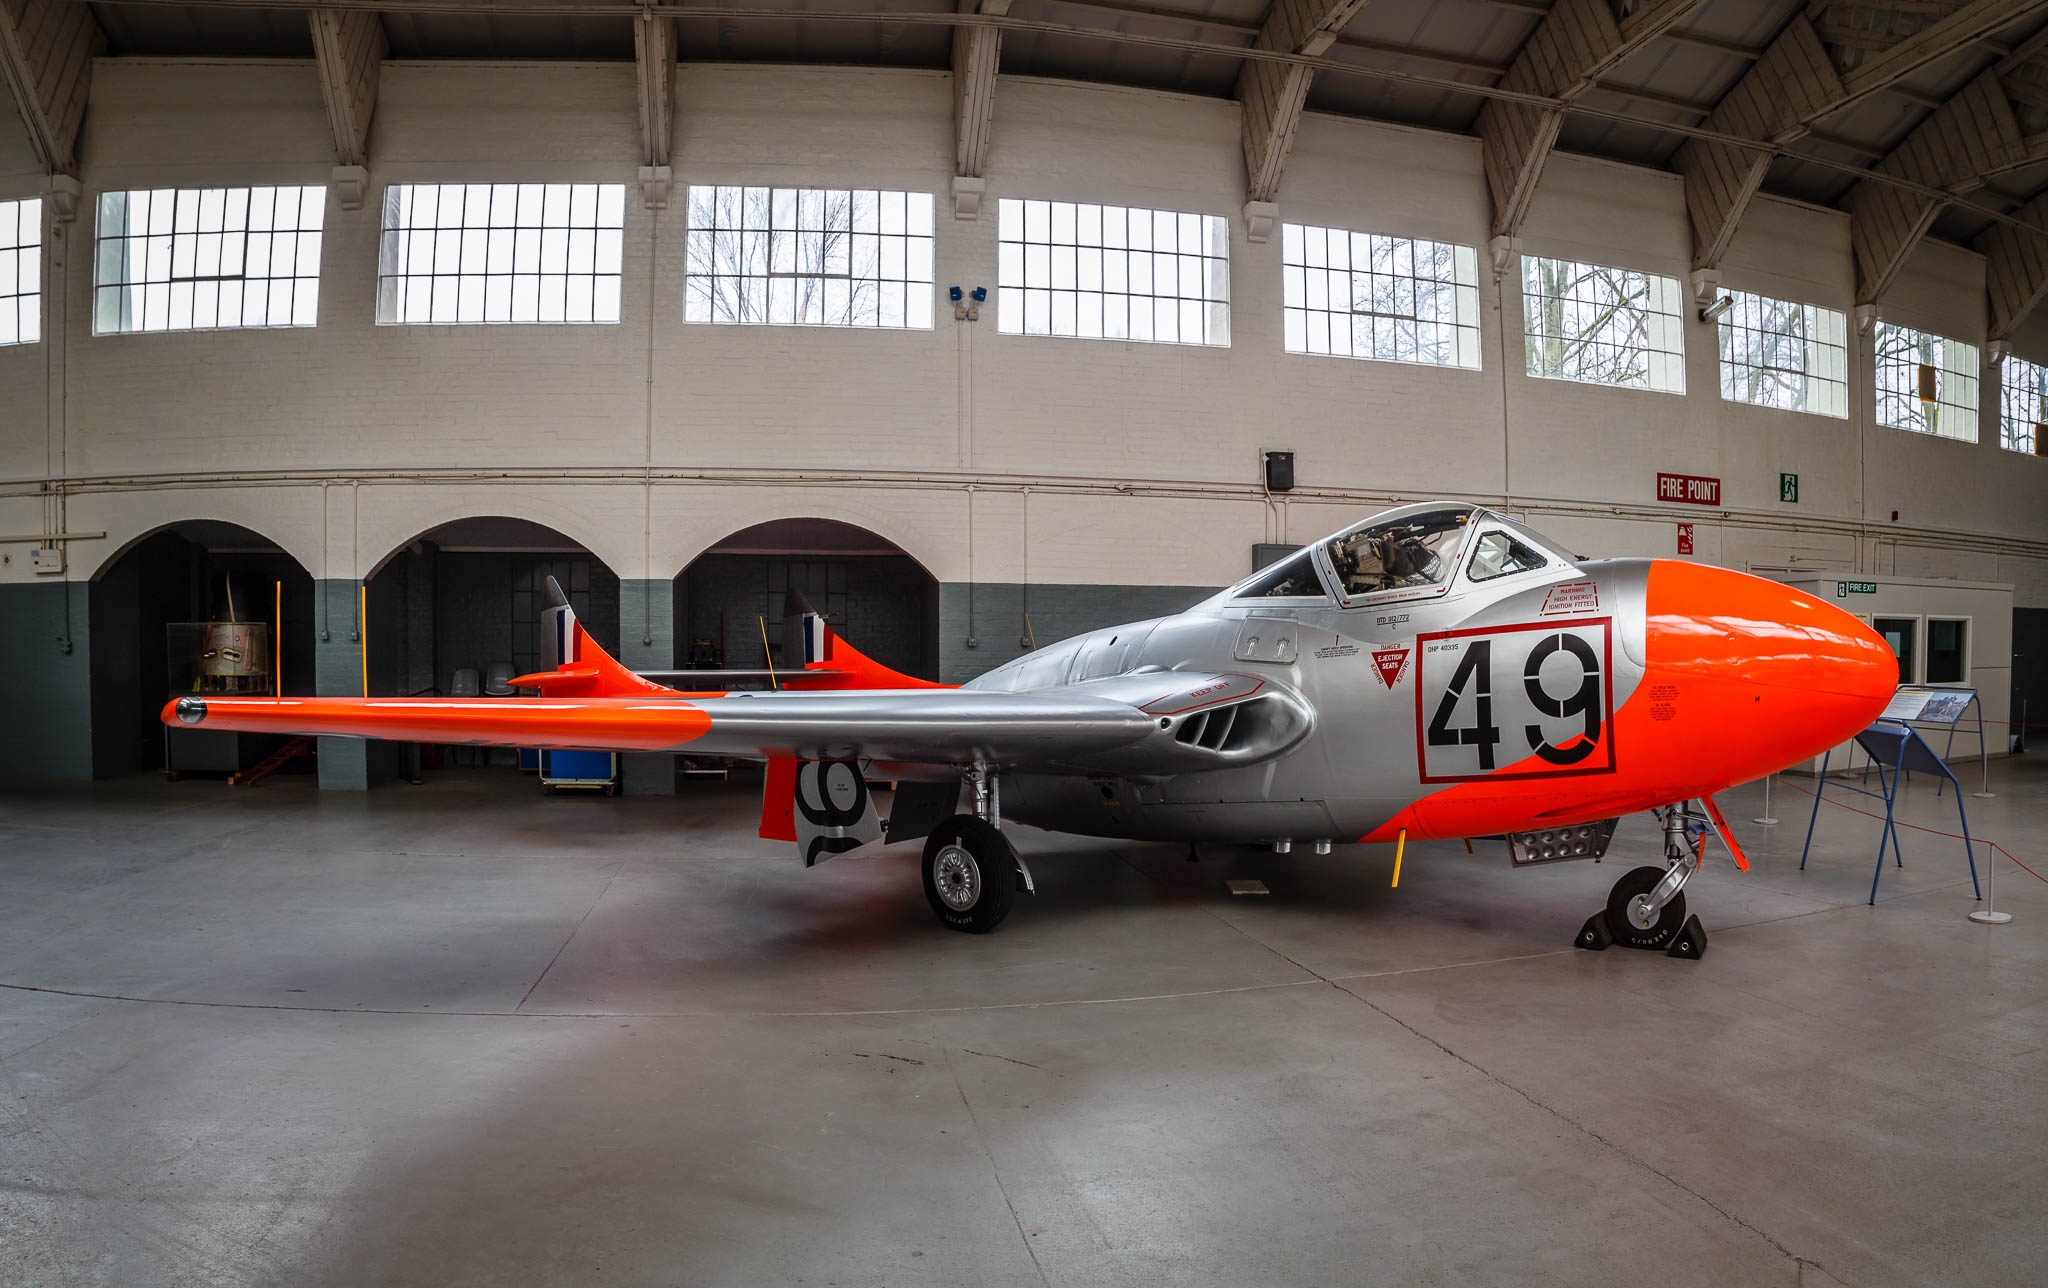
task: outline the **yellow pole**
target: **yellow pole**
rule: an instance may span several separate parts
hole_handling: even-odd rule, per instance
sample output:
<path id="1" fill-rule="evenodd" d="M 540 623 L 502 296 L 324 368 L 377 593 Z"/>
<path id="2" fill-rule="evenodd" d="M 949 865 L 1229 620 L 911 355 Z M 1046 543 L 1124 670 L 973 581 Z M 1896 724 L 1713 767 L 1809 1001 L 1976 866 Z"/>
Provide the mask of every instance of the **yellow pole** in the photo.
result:
<path id="1" fill-rule="evenodd" d="M 779 689 L 779 683 L 776 677 L 772 657 L 772 651 L 770 650 L 765 625 L 765 616 L 756 616 L 760 626 L 764 649 L 764 656 L 767 660 L 767 664 L 771 679 L 771 689 Z"/>
<path id="2" fill-rule="evenodd" d="M 1399 879 L 1405 846 L 1406 832 L 1404 828 L 1397 833 L 1397 847 L 1395 861 L 1393 869 L 1391 888 L 1398 888 Z"/>
<path id="3" fill-rule="evenodd" d="M 359 587 L 359 632 L 361 648 L 362 688 L 362 696 L 368 698 L 367 663 L 367 628 L 366 605 L 366 586 Z"/>
<path id="4" fill-rule="evenodd" d="M 1027 629 L 1027 637 L 1030 639 L 1032 651 L 1036 651 L 1035 636 L 1035 631 L 1032 626 L 1031 621 L 1027 612 L 1024 616 Z"/>
<path id="5" fill-rule="evenodd" d="M 282 583 L 280 579 L 275 585 L 274 608 L 274 658 L 273 681 L 274 697 L 281 697 L 281 643 L 282 631 L 281 608 Z"/>

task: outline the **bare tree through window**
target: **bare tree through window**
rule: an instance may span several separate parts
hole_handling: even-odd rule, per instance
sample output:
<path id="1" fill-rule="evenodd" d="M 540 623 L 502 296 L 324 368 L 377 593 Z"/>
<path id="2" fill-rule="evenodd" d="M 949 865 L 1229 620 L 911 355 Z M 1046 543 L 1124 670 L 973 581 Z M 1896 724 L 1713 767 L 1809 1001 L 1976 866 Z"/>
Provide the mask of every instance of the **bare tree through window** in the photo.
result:
<path id="1" fill-rule="evenodd" d="M 2002 387 L 2001 445 L 2010 451 L 2035 454 L 2039 447 L 2040 426 L 2048 420 L 2048 367 L 2009 355 L 2003 362 Z"/>
<path id="2" fill-rule="evenodd" d="M 931 194 L 881 190 L 837 190 L 695 185 L 690 190 L 686 254 L 685 321 L 716 324 L 928 328 L 932 325 L 933 243 Z"/>
<path id="3" fill-rule="evenodd" d="M 1978 387 L 1978 360 L 1975 346 L 1906 327 L 1880 322 L 1875 331 L 1877 423 L 1890 427 L 1973 442 L 1977 441 Z"/>
<path id="4" fill-rule="evenodd" d="M 1679 286 L 1676 279 L 1632 270 L 1525 255 L 1523 280 L 1528 375 L 1683 394 L 1684 390 L 1683 349 Z"/>
<path id="5" fill-rule="evenodd" d="M 1283 344 L 1288 352 L 1479 368 L 1479 355 L 1476 251 L 1448 243 L 1286 223 L 1283 227 Z"/>
<path id="6" fill-rule="evenodd" d="M 1718 330 L 1721 390 L 1724 399 L 1785 410 L 1846 417 L 1846 317 L 1841 311 L 1735 291 L 1729 309 L 1720 316 Z"/>

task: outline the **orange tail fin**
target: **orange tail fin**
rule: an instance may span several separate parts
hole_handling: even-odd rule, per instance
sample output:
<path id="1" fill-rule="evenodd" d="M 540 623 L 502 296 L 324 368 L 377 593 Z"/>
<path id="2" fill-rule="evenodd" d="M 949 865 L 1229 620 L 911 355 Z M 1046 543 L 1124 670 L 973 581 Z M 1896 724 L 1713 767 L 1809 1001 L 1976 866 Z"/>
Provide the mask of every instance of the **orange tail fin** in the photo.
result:
<path id="1" fill-rule="evenodd" d="M 610 697 L 675 696 L 675 691 L 644 679 L 615 660 L 588 636 L 553 576 L 546 579 L 551 603 L 542 616 L 551 662 L 549 670 L 516 677 L 510 683 L 517 688 L 538 688 L 544 697 Z"/>
<path id="2" fill-rule="evenodd" d="M 830 670 L 837 674 L 813 676 L 792 672 L 781 687 L 794 690 L 947 688 L 954 687 L 903 674 L 871 659 L 835 634 L 822 614 L 817 613 L 799 593 L 792 591 L 785 612 L 788 616 L 795 610 L 798 639 L 785 638 L 789 644 L 799 647 L 804 670 Z M 795 655 L 797 648 L 786 648 Z"/>

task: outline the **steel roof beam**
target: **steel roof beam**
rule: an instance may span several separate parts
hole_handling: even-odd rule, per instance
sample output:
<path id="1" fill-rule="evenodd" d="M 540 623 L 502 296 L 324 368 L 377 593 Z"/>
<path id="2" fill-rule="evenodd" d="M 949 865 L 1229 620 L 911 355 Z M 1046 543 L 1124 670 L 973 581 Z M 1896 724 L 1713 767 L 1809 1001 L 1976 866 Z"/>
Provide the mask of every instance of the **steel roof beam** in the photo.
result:
<path id="1" fill-rule="evenodd" d="M 332 133 L 338 166 L 361 167 L 367 164 L 367 138 L 376 102 L 381 63 L 389 49 L 379 17 L 375 12 L 319 8 L 309 14 L 316 67 Z"/>
<path id="2" fill-rule="evenodd" d="M 1945 198 L 1949 195 L 1894 175 L 1879 174 L 1863 166 L 1797 151 L 1790 143 L 1745 138 L 1697 125 L 1644 119 L 1638 114 L 1590 105 L 1581 98 L 1570 101 L 1503 85 L 1487 85 L 1409 69 L 1367 66 L 1320 56 L 1309 56 L 1143 32 L 1112 30 L 1053 21 L 939 11 L 776 10 L 675 3 L 662 9 L 671 18 L 713 18 L 723 21 L 792 20 L 834 23 L 964 27 L 985 26 L 1199 54 L 1303 65 L 1315 70 L 1478 97 L 1650 129 L 1682 138 L 1726 143 L 1742 151 L 1796 158 L 1857 179 L 1868 179 Z M 396 12 L 494 12 L 508 7 L 499 0 L 465 3 L 460 0 L 326 0 L 324 7 L 307 0 L 97 0 L 101 3 L 181 4 L 205 7 L 287 9 L 318 7 L 380 9 Z M 642 6 L 611 0 L 592 0 L 572 5 L 555 0 L 536 0 L 516 6 L 527 14 L 637 17 Z M 2035 225 L 2004 210 L 1958 197 L 1954 203 L 1996 222 L 2031 228 Z"/>
<path id="3" fill-rule="evenodd" d="M 1559 0 L 1536 27 L 1497 87 L 1539 95 L 1567 104 L 1595 87 L 1600 77 L 1697 8 L 1703 0 L 1652 0 L 1616 22 L 1607 0 Z M 1476 121 L 1485 173 L 1494 202 L 1493 235 L 1512 236 L 1520 227 L 1563 121 L 1563 111 L 1493 98 L 1483 106 Z"/>
<path id="4" fill-rule="evenodd" d="M 670 165 L 674 123 L 677 44 L 674 20 L 661 13 L 659 7 L 649 7 L 634 19 L 636 78 L 641 145 L 641 165 L 649 167 L 665 167 Z"/>
<path id="5" fill-rule="evenodd" d="M 6 81 L 41 167 L 49 175 L 74 175 L 77 167 L 76 146 L 87 104 L 93 58 L 105 48 L 105 37 L 85 5 L 72 0 L 8 0 L 0 5 L 0 77 Z"/>
<path id="6" fill-rule="evenodd" d="M 956 135 L 955 176 L 980 180 L 986 166 L 992 135 L 995 90 L 1000 61 L 1001 29 L 987 26 L 967 26 L 954 29 L 952 49 Z M 962 13 L 1002 16 L 1008 13 L 1010 0 L 957 0 Z M 966 216 L 956 197 L 956 216 Z"/>
<path id="7" fill-rule="evenodd" d="M 1309 66 L 1255 61 L 1244 63 L 1233 91 L 1242 106 L 1242 142 L 1247 175 L 1247 202 L 1272 202 L 1277 194 L 1314 72 Z M 1254 47 L 1317 57 L 1326 53 L 1368 0 L 1276 0 L 1254 43 Z"/>
<path id="8" fill-rule="evenodd" d="M 2018 325 L 2048 296 L 2048 237 L 2004 224 L 1994 224 L 1977 239 L 1977 249 L 1984 254 L 1988 300 L 1988 340 L 1993 343 L 2007 341 Z M 2021 213 L 2037 224 L 2048 223 L 2048 194 L 2043 194 L 2020 208 Z"/>
<path id="9" fill-rule="evenodd" d="M 1875 168 L 1880 175 L 1897 175 L 1946 194 L 1961 194 L 1982 186 L 1992 174 L 2028 163 L 2029 148 L 1994 71 L 1985 71 L 1931 115 Z M 1946 203 L 1942 196 L 1930 196 L 1883 184 L 1873 177 L 1859 182 L 1845 200 L 1851 215 L 1851 243 L 1857 267 L 1857 303 L 1874 304 L 1881 298 Z"/>

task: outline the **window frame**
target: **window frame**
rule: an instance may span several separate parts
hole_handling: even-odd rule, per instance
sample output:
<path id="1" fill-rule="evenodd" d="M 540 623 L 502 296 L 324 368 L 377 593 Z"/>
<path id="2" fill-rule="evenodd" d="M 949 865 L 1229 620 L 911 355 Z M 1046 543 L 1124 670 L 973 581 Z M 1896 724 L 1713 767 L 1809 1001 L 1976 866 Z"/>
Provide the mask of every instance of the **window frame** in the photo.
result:
<path id="1" fill-rule="evenodd" d="M 623 320 L 625 184 L 590 181 L 512 182 L 420 182 L 387 184 L 380 200 L 375 322 L 379 326 L 618 326 Z M 574 284 L 588 278 L 591 317 L 568 317 Z M 434 189 L 436 204 L 433 224 L 411 222 L 420 189 Z M 543 317 L 543 295 L 551 278 L 562 279 L 561 317 Z M 455 225 L 447 225 L 440 194 L 450 188 L 463 192 L 463 209 Z M 589 232 L 590 270 L 570 271 L 578 250 L 577 234 Z M 427 284 L 427 316 L 409 316 L 418 283 Z M 491 197 L 482 223 L 473 222 L 472 197 L 479 189 Z M 590 190 L 590 224 L 577 223 L 578 188 Z M 600 284 L 609 278 L 617 282 L 610 296 L 616 316 L 598 317 L 605 295 Z M 532 280 L 534 317 L 522 317 L 523 278 Z M 528 234 L 535 269 L 520 270 L 521 234 Z M 449 315 L 436 316 L 442 281 L 452 282 Z M 609 253 L 605 234 L 616 234 L 618 269 L 603 272 Z M 545 271 L 556 244 L 561 248 L 562 272 Z M 560 222 L 550 222 L 549 205 L 560 191 Z M 506 222 L 497 222 L 500 198 L 513 202 Z M 616 202 L 617 227 L 606 221 L 610 201 Z M 474 289 L 475 316 L 469 316 L 465 292 Z M 523 222 L 529 197 L 533 203 L 533 222 Z M 444 253 L 448 233 L 455 233 L 453 253 Z M 427 263 L 419 264 L 417 245 L 426 245 Z M 502 299 L 503 317 L 492 317 Z"/>
<path id="2" fill-rule="evenodd" d="M 2038 363 L 2009 353 L 2000 365 L 1999 390 L 1999 445 L 2002 449 L 2028 455 L 2046 455 L 2038 426 L 2048 422 L 2048 364 Z M 2033 391 L 2036 400 L 2035 415 L 2021 422 L 2016 422 L 2011 414 L 2015 389 L 2009 379 L 2016 363 L 2035 372 L 2036 385 Z M 2014 430 L 2015 423 L 2024 423 L 2026 430 L 2023 435 Z"/>
<path id="3" fill-rule="evenodd" d="M 1282 223 L 1282 351 L 1293 355 L 1387 362 L 1441 369 L 1478 371 L 1484 369 L 1476 248 L 1448 241 L 1309 224 Z M 1372 352 L 1358 352 L 1357 327 L 1362 319 L 1377 330 L 1381 321 L 1392 326 L 1397 346 L 1403 325 L 1412 329 L 1412 349 L 1441 344 L 1449 356 L 1443 362 L 1382 352 L 1375 334 Z M 1359 277 L 1389 280 L 1396 293 L 1396 311 L 1357 308 Z M 1449 250 L 1448 277 L 1423 277 L 1415 265 L 1415 252 L 1421 245 Z M 1449 319 L 1421 316 L 1420 293 L 1424 285 L 1447 292 Z M 1328 295 L 1329 275 L 1345 273 L 1352 304 L 1340 311 Z M 1379 243 L 1392 243 L 1393 267 L 1386 272 L 1377 268 Z M 1336 318 L 1347 318 L 1345 351 L 1336 348 Z M 1323 318 L 1325 348 L 1312 347 L 1316 317 Z M 1420 329 L 1439 326 L 1445 331 L 1440 341 L 1423 342 Z M 1397 310 L 1403 288 L 1411 307 L 1404 313 Z M 1399 271 L 1404 250 L 1410 270 Z M 1359 267 L 1361 253 L 1375 266 Z M 1323 306 L 1314 305 L 1320 285 Z"/>
<path id="4" fill-rule="evenodd" d="M 329 191 L 325 184 L 227 184 L 185 188 L 116 188 L 100 191 L 93 202 L 90 332 L 95 338 L 235 330 L 272 331 L 318 327 Z M 292 228 L 277 229 L 277 193 L 299 194 Z M 292 273 L 276 273 L 276 237 L 292 236 Z M 276 285 L 291 284 L 286 321 L 269 321 Z M 265 320 L 252 322 L 245 317 L 254 283 L 262 283 Z M 234 323 L 219 322 L 228 286 L 240 286 Z M 215 285 L 211 321 L 201 325 L 202 282 Z M 209 263 L 220 270 L 232 246 L 242 265 L 241 273 L 203 272 Z M 273 207 L 259 228 L 255 211 L 259 193 L 271 193 Z M 250 257 L 267 254 L 271 270 L 255 276 L 248 272 Z M 311 306 L 300 321 L 301 285 L 311 284 Z M 117 200 L 123 229 L 111 234 L 107 226 Z M 310 274 L 306 268 L 305 239 L 313 239 Z M 159 310 L 170 317 L 165 325 L 151 325 Z M 141 276 L 131 278 L 131 269 L 139 260 Z M 142 230 L 131 231 L 139 209 Z M 208 210 L 217 193 L 218 212 Z M 110 312 L 119 320 L 106 326 Z M 186 325 L 174 324 L 182 312 Z M 251 243 L 265 239 L 260 250 Z"/>
<path id="5" fill-rule="evenodd" d="M 1868 619 L 1869 628 L 1883 640 L 1884 633 L 1879 622 L 1905 622 L 1911 625 L 1909 641 L 1911 673 L 1902 667 L 1897 682 L 1898 686 L 1922 684 L 1921 676 L 1924 672 L 1924 653 L 1925 615 L 1900 612 L 1873 612 Z"/>
<path id="6" fill-rule="evenodd" d="M 1921 618 L 1920 671 L 1922 678 L 1919 683 L 1930 686 L 1966 688 L 1971 686 L 1973 670 L 1971 652 L 1974 639 L 1974 615 L 1929 613 Z M 1957 679 L 1937 680 L 1931 677 L 1929 665 L 1933 652 L 1933 628 L 1935 623 L 1952 623 L 1962 625 L 1961 654 L 1961 673 Z"/>
<path id="7" fill-rule="evenodd" d="M 1725 293 L 1733 303 L 1716 321 L 1717 386 L 1723 401 L 1798 414 L 1817 415 L 1846 420 L 1849 416 L 1849 333 L 1847 313 L 1815 303 L 1785 299 L 1757 292 L 1732 290 Z M 1743 372 L 1770 372 L 1797 376 L 1804 384 L 1800 398 L 1809 402 L 1816 384 L 1834 392 L 1840 410 L 1806 406 L 1791 407 L 1730 394 L 1731 377 Z M 1729 359 L 1737 331 L 1801 345 L 1807 365 L 1797 369 Z M 1804 336 L 1739 323 L 1747 306 L 1772 306 L 1803 311 L 1803 325 L 1832 326 L 1835 338 Z M 1823 355 L 1832 352 L 1839 367 L 1839 377 L 1813 373 L 1811 361 L 1817 349 Z"/>
<path id="8" fill-rule="evenodd" d="M 932 331 L 938 319 L 936 194 L 909 189 L 728 184 L 690 184 L 685 193 L 684 324 L 692 326 L 816 327 L 860 331 Z M 872 273 L 858 271 L 854 238 L 874 237 Z M 778 319 L 777 283 L 788 283 L 789 320 Z M 887 297 L 890 287 L 902 287 L 896 321 L 888 321 Z M 889 229 L 890 198 L 902 198 L 899 229 Z M 834 310 L 830 284 L 847 282 L 846 301 Z M 873 285 L 873 309 L 857 302 L 858 290 Z M 816 264 L 806 265 L 808 237 L 817 235 Z M 871 228 L 863 228 L 862 196 L 871 198 Z M 805 317 L 807 299 L 818 301 L 817 317 Z M 844 258 L 844 271 L 832 270 L 834 256 Z M 848 239 L 841 249 L 826 239 L 836 236 Z M 926 278 L 911 276 L 921 259 Z M 805 292 L 806 283 L 818 283 L 815 297 Z M 854 310 L 871 314 L 875 321 L 860 320 Z M 900 267 L 890 275 L 891 256 Z M 699 224 L 701 210 L 712 222 Z M 748 259 L 759 255 L 759 269 Z"/>
<path id="9" fill-rule="evenodd" d="M 1519 284 L 1523 310 L 1524 375 L 1531 378 L 1682 396 L 1687 393 L 1685 326 L 1687 314 L 1683 289 L 1678 279 L 1652 271 L 1557 257 L 1523 254 Z M 1597 274 L 1624 274 L 1642 278 L 1645 301 L 1641 325 L 1646 341 L 1639 349 L 1645 360 L 1643 384 L 1542 369 L 1549 363 L 1539 355 L 1539 343 L 1553 338 L 1537 329 L 1539 301 L 1556 300 L 1560 306 L 1582 306 L 1594 303 L 1572 296 L 1546 294 L 1530 288 L 1532 274 L 1541 263 L 1575 268 L 1574 288 Z M 1554 337 L 1561 343 L 1580 351 L 1597 342 L 1622 352 L 1637 346 L 1597 340 L 1598 332 Z M 1672 348 L 1657 347 L 1655 340 L 1659 332 L 1671 341 Z M 1660 295 L 1669 300 L 1670 308 L 1658 308 Z M 1559 367 L 1565 366 L 1565 355 L 1559 355 Z"/>
<path id="10" fill-rule="evenodd" d="M 997 204 L 997 330 L 1000 335 L 1040 339 L 1071 339 L 1225 349 L 1232 346 L 1231 227 L 1227 217 L 1195 211 L 1165 210 L 1112 203 L 1030 198 L 1001 198 Z M 1111 334 L 1112 299 L 1122 301 L 1122 334 Z M 1174 319 L 1174 338 L 1158 339 L 1158 321 L 1169 313 Z M 1160 271 L 1172 271 L 1174 292 L 1166 295 L 1155 289 Z M 1200 323 L 1202 338 L 1185 339 L 1182 325 L 1191 318 Z M 1041 295 L 1046 309 L 1044 329 L 1036 329 L 1032 315 Z M 1164 252 L 1156 247 L 1170 228 L 1176 249 Z M 1098 306 L 1094 332 L 1086 329 L 1088 304 Z M 1140 300 L 1150 305 L 1142 329 L 1136 322 Z M 1044 241 L 1033 236 L 1041 214 L 1045 230 Z M 1111 233 L 1112 210 L 1123 227 Z M 1069 321 L 1061 322 L 1062 304 L 1069 310 Z M 1183 252 L 1181 244 L 1191 241 L 1197 249 Z"/>
<path id="11" fill-rule="evenodd" d="M 0 208 L 14 206 L 13 232 L 0 236 L 0 255 L 13 257 L 14 274 L 10 290 L 0 294 L 0 311 L 13 310 L 16 338 L 0 341 L 0 348 L 40 344 L 44 339 L 44 282 L 46 262 L 47 223 L 42 198 L 38 196 L 0 199 Z M 23 265 L 28 266 L 34 278 L 34 289 L 20 290 Z M 33 241 L 22 241 L 22 229 L 33 228 Z M 23 320 L 28 320 L 33 328 L 33 335 L 23 336 Z"/>
<path id="12" fill-rule="evenodd" d="M 1497 522 L 1491 522 L 1480 528 L 1468 540 L 1459 575 L 1468 583 L 1475 586 L 1481 586 L 1515 576 L 1555 570 L 1557 556 L 1539 545 L 1528 541 L 1515 531 Z M 1473 575 L 1471 567 L 1479 552 L 1479 545 L 1489 537 L 1496 534 L 1503 535 L 1511 542 L 1539 555 L 1543 562 L 1533 567 L 1499 571 L 1482 577 Z"/>
<path id="13" fill-rule="evenodd" d="M 1872 332 L 1872 424 L 1883 427 L 1959 443 L 1977 444 L 1981 437 L 1982 391 L 1981 347 L 1929 331 L 1879 320 Z M 1959 412 L 1968 434 L 1943 433 L 1939 416 L 1931 427 L 1923 428 L 1887 418 L 1886 403 L 1896 397 L 1923 408 L 1916 414 L 1925 418 L 1924 406 L 1917 397 L 1917 368 L 1923 365 L 1932 366 L 1936 374 L 1936 397 L 1932 405 Z M 1896 395 L 1886 388 L 1887 371 L 1906 368 L 1907 364 L 1885 356 L 1883 346 L 1887 332 L 1935 341 L 1941 346 L 1939 360 L 1931 364 L 1913 362 L 1915 389 Z M 1968 382 L 1971 399 L 1967 405 L 1943 398 L 1953 378 Z M 1951 366 L 1949 346 L 1957 346 L 1970 356 L 1966 367 Z"/>

